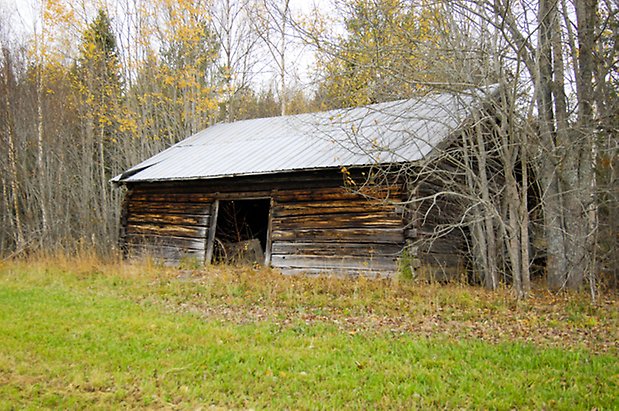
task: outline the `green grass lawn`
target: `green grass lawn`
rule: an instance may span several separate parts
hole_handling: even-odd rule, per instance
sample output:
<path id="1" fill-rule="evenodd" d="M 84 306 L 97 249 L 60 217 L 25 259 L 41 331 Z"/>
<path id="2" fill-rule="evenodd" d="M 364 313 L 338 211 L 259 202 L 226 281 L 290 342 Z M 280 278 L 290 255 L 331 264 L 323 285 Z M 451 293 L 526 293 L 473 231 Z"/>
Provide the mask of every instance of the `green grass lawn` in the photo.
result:
<path id="1" fill-rule="evenodd" d="M 214 271 L 180 276 L 174 271 L 122 265 L 111 268 L 12 263 L 0 266 L 0 408 L 209 408 L 328 409 L 353 408 L 413 409 L 418 408 L 561 409 L 619 409 L 619 363 L 615 344 L 617 317 L 615 300 L 590 308 L 575 297 L 560 303 L 564 316 L 536 301 L 517 305 L 506 295 L 494 296 L 475 289 L 395 284 L 383 281 L 288 278 L 272 273 Z M 508 331 L 523 326 L 508 320 L 520 311 L 532 327 L 548 330 L 548 340 L 536 334 L 509 335 Z M 480 324 L 506 324 L 501 338 L 494 331 L 482 332 Z M 448 334 L 427 325 L 431 320 L 447 326 Z M 584 335 L 591 335 L 592 342 L 574 343 Z M 390 316 L 401 320 L 382 324 Z M 556 339 L 564 334 L 566 343 Z"/>

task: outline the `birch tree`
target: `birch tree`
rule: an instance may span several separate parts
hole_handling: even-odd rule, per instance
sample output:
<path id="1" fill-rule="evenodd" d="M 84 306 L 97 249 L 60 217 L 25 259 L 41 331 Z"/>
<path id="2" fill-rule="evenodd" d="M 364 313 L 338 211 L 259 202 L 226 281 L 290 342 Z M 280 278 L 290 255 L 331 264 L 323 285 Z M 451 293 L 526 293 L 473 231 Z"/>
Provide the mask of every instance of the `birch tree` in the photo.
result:
<path id="1" fill-rule="evenodd" d="M 425 85 L 431 90 L 460 90 L 500 82 L 502 91 L 493 114 L 497 120 L 494 131 L 483 136 L 493 144 L 483 143 L 475 138 L 463 140 L 474 156 L 470 164 L 454 156 L 466 172 L 465 184 L 457 182 L 467 195 L 468 203 L 463 209 L 472 212 L 469 227 L 473 236 L 472 255 L 483 256 L 478 265 L 487 287 L 494 288 L 499 272 L 523 294 L 529 288 L 529 270 L 533 257 L 528 243 L 537 243 L 537 252 L 543 252 L 547 282 L 550 289 L 579 288 L 586 278 L 594 296 L 596 267 L 595 244 L 598 216 L 598 190 L 595 169 L 600 126 L 608 129 L 608 103 L 604 96 L 616 95 L 616 87 L 609 86 L 612 76 L 608 68 L 616 65 L 616 58 L 600 58 L 609 41 L 603 34 L 611 26 L 616 27 L 616 7 L 608 2 L 553 0 L 511 2 L 479 0 L 475 1 L 434 3 L 444 18 L 432 31 L 434 39 L 425 43 L 437 45 L 433 54 L 417 55 L 413 52 L 420 42 L 411 47 L 410 58 L 428 59 L 434 64 L 435 81 L 424 81 L 405 65 L 391 64 L 392 53 L 380 54 L 391 38 L 379 39 L 387 31 L 375 21 L 380 13 L 363 13 L 363 7 L 375 7 L 375 2 L 348 2 L 359 10 L 349 14 L 348 21 L 363 30 L 379 29 L 365 40 L 363 33 L 353 55 L 349 43 L 355 36 L 333 43 L 333 49 L 322 47 L 334 69 L 333 86 L 348 90 L 362 90 L 345 83 L 349 79 L 371 69 L 378 73 L 354 82 L 365 87 L 378 79 L 406 97 L 415 94 L 414 83 Z M 481 163 L 490 156 L 499 159 L 505 183 L 501 196 L 493 197 Z M 531 240 L 531 213 L 542 216 L 541 235 L 534 233 L 537 240 Z M 538 189 L 539 204 L 528 204 L 527 193 L 532 189 L 531 180 Z M 350 71 L 352 77 L 336 77 L 347 65 L 358 68 Z M 375 97 L 350 101 L 353 105 L 382 100 Z M 500 237 L 493 240 L 496 231 Z M 401 3 L 409 7 L 412 2 Z"/>
<path id="2" fill-rule="evenodd" d="M 287 115 L 287 106 L 289 82 L 289 73 L 291 69 L 288 60 L 288 50 L 290 46 L 290 36 L 289 32 L 291 23 L 291 17 L 290 0 L 260 0 L 254 9 L 254 23 L 255 29 L 269 53 L 276 68 L 277 86 L 277 93 L 280 106 L 280 115 Z"/>
<path id="3" fill-rule="evenodd" d="M 9 190 L 3 189 L 5 195 L 10 189 L 10 205 L 5 206 L 7 209 L 12 207 L 12 221 L 15 246 L 18 250 L 25 246 L 24 230 L 22 220 L 20 198 L 21 198 L 20 177 L 18 173 L 14 114 L 12 101 L 14 100 L 15 92 L 15 84 L 11 52 L 8 47 L 2 44 L 2 78 L 4 111 L 3 115 L 4 123 L 2 128 L 4 136 L 6 140 L 8 169 L 8 182 Z"/>
<path id="4" fill-rule="evenodd" d="M 213 3 L 211 7 L 211 14 L 212 18 L 211 25 L 216 41 L 219 45 L 220 50 L 219 63 L 219 74 L 222 78 L 223 86 L 222 94 L 223 100 L 221 117 L 226 121 L 232 121 L 242 115 L 243 106 L 242 101 L 251 87 L 251 83 L 264 67 L 258 58 L 257 51 L 260 38 L 256 25 L 252 23 L 252 4 L 247 0 L 221 0 Z"/>

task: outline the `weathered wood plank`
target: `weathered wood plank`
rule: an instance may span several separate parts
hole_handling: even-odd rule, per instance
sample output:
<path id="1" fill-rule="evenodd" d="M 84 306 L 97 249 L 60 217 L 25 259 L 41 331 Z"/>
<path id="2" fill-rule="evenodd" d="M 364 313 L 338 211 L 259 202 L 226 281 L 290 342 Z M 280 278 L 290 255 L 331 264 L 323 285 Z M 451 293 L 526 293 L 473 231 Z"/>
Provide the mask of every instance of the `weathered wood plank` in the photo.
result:
<path id="1" fill-rule="evenodd" d="M 167 203 L 171 202 L 176 203 L 209 203 L 214 199 L 212 194 L 190 193 L 160 193 L 142 192 L 144 193 L 133 192 L 130 197 L 130 201 L 136 201 L 158 203 Z"/>
<path id="2" fill-rule="evenodd" d="M 208 225 L 210 216 L 208 215 L 198 215 L 176 214 L 171 214 L 163 213 L 165 214 L 147 213 L 129 213 L 127 219 L 129 224 L 138 223 L 163 224 L 197 226 L 205 227 Z"/>
<path id="3" fill-rule="evenodd" d="M 385 188 L 381 187 L 360 189 L 359 193 L 345 188 L 322 188 L 310 189 L 288 190 L 281 190 L 274 193 L 275 200 L 280 203 L 289 202 L 314 201 L 347 200 L 374 198 L 382 199 L 389 198 L 401 198 L 402 188 L 399 186 Z"/>
<path id="4" fill-rule="evenodd" d="M 286 229 L 305 228 L 309 229 L 322 228 L 348 228 L 377 227 L 392 228 L 403 227 L 403 223 L 401 217 L 395 214 L 378 213 L 358 214 L 344 214 L 322 215 L 308 216 L 282 217 L 273 219 L 273 225 L 278 229 Z"/>
<path id="5" fill-rule="evenodd" d="M 273 211 L 275 202 L 272 197 L 270 200 L 268 220 L 267 231 L 266 236 L 265 255 L 264 264 L 269 267 L 271 264 L 272 247 L 273 243 L 272 237 L 273 223 Z"/>
<path id="6" fill-rule="evenodd" d="M 383 207 L 393 209 L 398 202 L 390 200 L 375 199 L 363 197 L 358 197 L 352 200 L 348 199 L 338 200 L 333 200 L 326 202 L 321 200 L 297 202 L 287 202 L 275 205 L 275 210 L 294 210 L 298 209 L 302 210 L 313 209 L 321 209 L 326 207 L 343 208 L 352 206 L 359 207 Z"/>
<path id="7" fill-rule="evenodd" d="M 140 203 L 156 203 L 161 204 L 172 203 L 195 204 L 202 204 L 207 205 L 216 199 L 242 200 L 246 199 L 267 198 L 271 197 L 272 190 L 253 190 L 249 191 L 236 191 L 227 193 L 218 191 L 209 193 L 190 192 L 180 193 L 153 192 L 133 193 L 131 200 Z"/>
<path id="8" fill-rule="evenodd" d="M 273 237 L 273 241 L 320 241 L 372 243 L 388 243 L 403 244 L 404 240 L 403 228 L 371 228 L 327 229 L 307 229 L 281 230 L 274 225 Z"/>
<path id="9" fill-rule="evenodd" d="M 213 259 L 216 232 L 218 220 L 219 210 L 219 200 L 216 200 L 212 203 L 210 212 L 212 216 L 209 223 L 208 234 L 206 246 L 205 263 L 210 264 Z"/>
<path id="10" fill-rule="evenodd" d="M 345 202 L 335 201 L 330 202 L 313 202 L 305 204 L 301 203 L 290 203 L 286 206 L 280 205 L 274 207 L 273 214 L 274 218 L 295 217 L 317 215 L 361 213 L 395 213 L 395 206 L 386 204 L 382 204 L 375 201 L 349 201 Z"/>
<path id="11" fill-rule="evenodd" d="M 263 187 L 254 183 L 243 186 L 236 178 L 233 185 L 222 181 L 215 185 L 211 182 L 199 181 L 193 181 L 167 187 L 163 183 L 144 185 L 132 185 L 131 200 L 146 202 L 190 202 L 202 203 L 206 201 L 211 201 L 215 198 L 223 198 L 229 196 L 240 198 L 247 197 L 255 197 L 258 193 L 264 196 L 273 195 L 277 201 L 329 200 L 363 199 L 368 197 L 381 199 L 387 197 L 399 200 L 402 196 L 403 189 L 401 185 L 396 185 L 389 187 L 378 186 L 374 187 L 362 187 L 358 189 L 359 194 L 352 189 L 343 187 L 342 181 L 327 185 L 314 182 L 315 187 L 303 187 L 298 177 L 285 181 L 291 187 L 285 188 L 278 184 L 270 184 L 265 182 Z"/>
<path id="12" fill-rule="evenodd" d="M 182 249 L 204 250 L 205 244 L 204 240 L 200 239 L 184 237 L 150 235 L 144 235 L 128 234 L 125 241 L 129 245 L 140 245 L 144 244 L 157 245 L 170 246 Z"/>
<path id="13" fill-rule="evenodd" d="M 359 277 L 361 276 L 371 278 L 389 278 L 395 276 L 397 271 L 389 269 L 385 270 L 385 269 L 374 270 L 370 269 L 345 269 L 339 268 L 335 269 L 315 268 L 278 267 L 277 267 L 277 269 L 285 275 L 298 275 L 319 276 L 340 277 L 344 277 L 348 278 L 353 277 Z"/>
<path id="14" fill-rule="evenodd" d="M 397 257 L 403 248 L 397 244 L 378 244 L 329 242 L 325 243 L 315 242 L 287 242 L 279 241 L 272 244 L 272 253 L 283 255 L 314 255 L 337 256 L 363 256 L 371 259 L 373 255 L 382 256 L 390 256 Z"/>
<path id="15" fill-rule="evenodd" d="M 272 267 L 279 267 L 303 268 L 320 269 L 341 269 L 362 270 L 366 269 L 375 270 L 395 270 L 397 266 L 397 258 L 377 257 L 372 259 L 368 257 L 355 257 L 351 256 L 345 257 L 292 255 L 286 255 L 272 254 Z"/>
<path id="16" fill-rule="evenodd" d="M 127 234 L 151 234 L 163 236 L 168 236 L 191 237 L 204 239 L 206 235 L 207 229 L 206 227 L 172 225 L 137 223 L 132 223 L 127 226 Z"/>
<path id="17" fill-rule="evenodd" d="M 158 252 L 161 251 L 168 254 L 172 254 L 175 256 L 191 255 L 192 256 L 204 256 L 204 250 L 196 249 L 186 249 L 180 248 L 173 246 L 165 245 L 157 244 L 159 245 L 151 244 L 132 244 L 130 246 L 132 250 L 139 251 L 145 251 L 143 252 L 154 250 Z"/>
<path id="18" fill-rule="evenodd" d="M 205 252 L 202 250 L 184 250 L 173 247 L 149 245 L 130 245 L 128 252 L 129 256 L 134 258 L 139 257 L 149 257 L 160 258 L 170 262 L 178 263 L 180 261 L 184 259 L 196 259 L 200 262 L 204 262 L 204 256 Z"/>
<path id="19" fill-rule="evenodd" d="M 217 192 L 216 198 L 220 200 L 244 200 L 263 199 L 267 199 L 271 197 L 271 190 L 261 190 L 259 191 L 253 190 L 249 191 L 236 191 L 227 193 L 223 192 Z"/>
<path id="20" fill-rule="evenodd" d="M 210 203 L 177 203 L 155 202 L 132 200 L 128 205 L 128 211 L 132 213 L 142 213 L 147 212 L 158 213 L 187 214 L 203 215 L 209 213 Z"/>

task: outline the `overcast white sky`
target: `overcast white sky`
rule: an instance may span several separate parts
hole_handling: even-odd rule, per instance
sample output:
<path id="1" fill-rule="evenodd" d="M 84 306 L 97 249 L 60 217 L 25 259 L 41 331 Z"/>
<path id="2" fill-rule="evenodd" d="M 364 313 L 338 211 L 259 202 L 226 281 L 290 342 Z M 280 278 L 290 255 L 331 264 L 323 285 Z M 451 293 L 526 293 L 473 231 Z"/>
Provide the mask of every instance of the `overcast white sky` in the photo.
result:
<path id="1" fill-rule="evenodd" d="M 34 15 L 33 2 L 29 0 L 0 0 L 0 13 L 4 16 L 10 18 L 11 25 L 10 29 L 12 33 L 16 31 L 23 32 L 25 26 L 26 30 L 31 30 Z"/>

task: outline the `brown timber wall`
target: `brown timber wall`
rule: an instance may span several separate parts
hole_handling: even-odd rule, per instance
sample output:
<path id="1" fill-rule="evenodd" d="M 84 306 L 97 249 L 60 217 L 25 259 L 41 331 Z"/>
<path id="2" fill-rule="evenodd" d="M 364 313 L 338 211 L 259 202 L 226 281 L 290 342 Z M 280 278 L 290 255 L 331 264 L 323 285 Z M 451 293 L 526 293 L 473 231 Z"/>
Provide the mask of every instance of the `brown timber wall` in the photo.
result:
<path id="1" fill-rule="evenodd" d="M 381 275 L 391 275 L 397 271 L 397 260 L 404 244 L 404 227 L 402 214 L 397 211 L 397 207 L 385 201 L 368 198 L 339 187 L 304 190 L 290 189 L 277 191 L 273 196 L 274 202 L 272 225 L 272 265 L 287 273 L 316 273 Z M 385 196 L 386 192 L 371 193 L 381 199 Z M 397 194 L 397 188 L 392 188 L 390 194 Z"/>
<path id="2" fill-rule="evenodd" d="M 413 192 L 409 193 L 410 198 L 426 198 L 426 200 L 415 202 L 408 212 L 407 219 L 408 225 L 405 234 L 407 244 L 412 248 L 414 256 L 417 260 L 417 268 L 421 268 L 420 274 L 433 280 L 446 281 L 457 277 L 463 273 L 465 266 L 465 256 L 462 251 L 466 249 L 466 233 L 456 226 L 461 218 L 463 209 L 457 198 L 441 195 L 435 199 L 431 197 L 443 188 L 428 179 L 414 187 Z M 451 225 L 452 230 L 437 236 L 435 231 L 445 229 Z"/>
<path id="3" fill-rule="evenodd" d="M 286 273 L 311 273 L 390 275 L 396 271 L 398 256 L 404 244 L 404 225 L 401 207 L 383 199 L 401 200 L 402 191 L 400 186 L 360 190 L 374 199 L 342 187 L 344 179 L 337 170 L 310 172 L 179 182 L 129 184 L 123 214 L 121 242 L 130 256 L 150 255 L 162 258 L 169 263 L 175 264 L 185 257 L 196 258 L 201 262 L 205 261 L 213 201 L 220 199 L 244 199 L 268 197 L 272 199 L 270 243 L 270 264 Z"/>
<path id="4" fill-rule="evenodd" d="M 193 258 L 204 262 L 206 238 L 211 216 L 210 214 L 212 198 L 206 195 L 198 193 L 180 193 L 162 192 L 154 186 L 140 186 L 128 190 L 121 235 L 121 242 L 130 257 L 150 255 L 174 264 L 178 263 L 184 258 Z"/>

